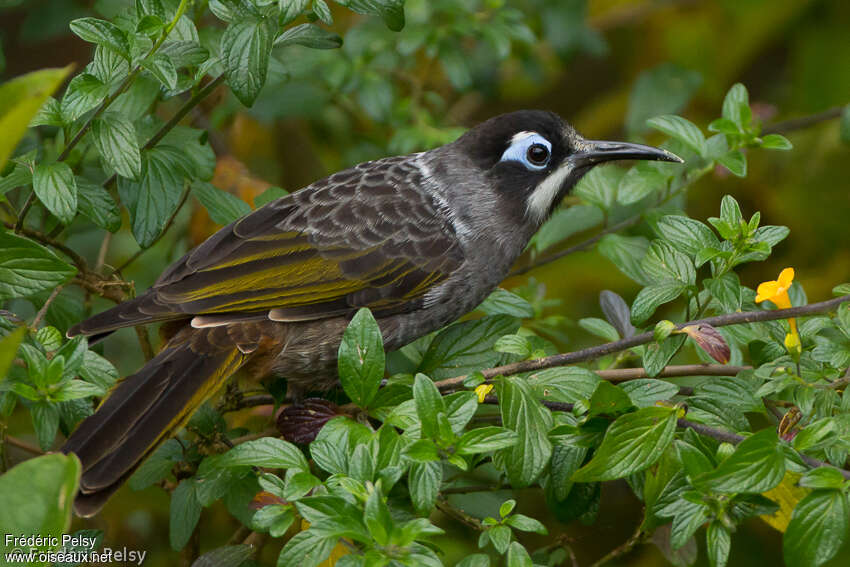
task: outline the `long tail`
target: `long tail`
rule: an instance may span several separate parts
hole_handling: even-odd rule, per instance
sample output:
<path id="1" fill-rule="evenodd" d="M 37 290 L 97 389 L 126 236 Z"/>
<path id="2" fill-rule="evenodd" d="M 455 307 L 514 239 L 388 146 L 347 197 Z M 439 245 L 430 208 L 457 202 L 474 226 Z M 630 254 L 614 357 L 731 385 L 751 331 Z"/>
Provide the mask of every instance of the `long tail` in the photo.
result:
<path id="1" fill-rule="evenodd" d="M 195 409 L 214 394 L 219 388 L 247 359 L 233 343 L 213 345 L 201 330 L 177 334 L 160 353 L 135 374 L 126 378 L 115 387 L 93 415 L 84 420 L 62 447 L 61 452 L 77 454 L 82 463 L 82 475 L 79 492 L 74 504 L 76 513 L 81 516 L 90 516 L 98 512 L 106 501 L 134 471 L 147 456 L 188 420 Z"/>

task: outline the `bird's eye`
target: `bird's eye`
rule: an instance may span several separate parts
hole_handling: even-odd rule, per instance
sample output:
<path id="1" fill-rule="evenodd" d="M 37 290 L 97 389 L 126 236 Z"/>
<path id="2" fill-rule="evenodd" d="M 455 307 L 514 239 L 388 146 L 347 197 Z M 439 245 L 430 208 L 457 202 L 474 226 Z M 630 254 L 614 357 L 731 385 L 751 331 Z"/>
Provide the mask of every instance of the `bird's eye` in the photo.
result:
<path id="1" fill-rule="evenodd" d="M 549 149 L 543 145 L 538 143 L 535 143 L 529 147 L 526 154 L 528 159 L 532 164 L 540 166 L 545 166 L 549 158 Z"/>
<path id="2" fill-rule="evenodd" d="M 512 137 L 509 147 L 503 153 L 500 161 L 513 161 L 521 163 L 527 169 L 531 171 L 542 171 L 548 166 L 551 158 L 551 144 L 546 138 L 535 132 L 529 132 L 525 131 L 517 134 Z"/>

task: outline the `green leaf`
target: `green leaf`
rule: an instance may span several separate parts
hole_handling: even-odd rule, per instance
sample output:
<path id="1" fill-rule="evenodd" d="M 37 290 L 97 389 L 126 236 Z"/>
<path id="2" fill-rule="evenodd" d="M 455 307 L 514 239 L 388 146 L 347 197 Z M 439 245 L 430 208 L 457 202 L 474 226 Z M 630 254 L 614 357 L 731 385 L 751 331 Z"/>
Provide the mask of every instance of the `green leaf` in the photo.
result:
<path id="1" fill-rule="evenodd" d="M 141 157 L 135 128 L 129 120 L 118 113 L 110 112 L 92 122 L 91 130 L 94 143 L 105 162 L 119 174 L 125 177 L 137 178 L 141 171 Z"/>
<path id="2" fill-rule="evenodd" d="M 502 314 L 520 318 L 527 318 L 535 316 L 534 308 L 528 301 L 516 294 L 501 288 L 497 288 L 476 308 L 488 315 L 493 315 Z"/>
<path id="3" fill-rule="evenodd" d="M 427 462 L 423 463 L 412 463 L 409 471 L 408 480 L 408 485 L 411 501 L 419 514 L 429 514 L 433 508 L 442 482 L 443 473 L 442 464 L 439 462 Z"/>
<path id="4" fill-rule="evenodd" d="M 109 87 L 96 77 L 87 73 L 83 73 L 74 77 L 70 82 L 62 98 L 60 105 L 62 117 L 65 121 L 72 122 L 99 105 L 109 93 Z"/>
<path id="5" fill-rule="evenodd" d="M 4 232 L 0 232 L 0 300 L 31 296 L 39 292 L 52 289 L 70 279 L 77 272 L 74 268 L 58 258 L 54 253 L 42 246 L 28 239 Z"/>
<path id="6" fill-rule="evenodd" d="M 495 351 L 505 353 L 518 355 L 524 358 L 530 357 L 532 351 L 532 347 L 528 339 L 524 336 L 516 334 L 510 334 L 499 338 L 496 342 L 493 347 Z"/>
<path id="7" fill-rule="evenodd" d="M 685 216 L 675 215 L 666 215 L 657 221 L 654 228 L 658 234 L 677 250 L 694 257 L 702 248 L 719 246 L 719 241 L 710 228 L 703 223 Z"/>
<path id="8" fill-rule="evenodd" d="M 763 493 L 775 487 L 781 482 L 785 472 L 785 460 L 775 429 L 765 429 L 749 437 L 740 443 L 732 455 L 720 463 L 716 469 L 700 476 L 694 480 L 695 485 L 708 487 L 718 492 L 729 493 Z"/>
<path id="9" fill-rule="evenodd" d="M 308 529 L 297 534 L 289 540 L 282 550 L 278 558 L 277 567 L 287 567 L 297 565 L 301 567 L 316 567 L 327 558 L 336 543 L 336 538 L 330 538 L 316 535 L 313 531 Z"/>
<path id="10" fill-rule="evenodd" d="M 78 212 L 88 218 L 96 225 L 113 233 L 119 230 L 121 226 L 121 216 L 117 205 L 108 191 L 101 186 L 77 177 L 76 182 L 77 186 Z"/>
<path id="11" fill-rule="evenodd" d="M 254 199 L 254 206 L 258 208 L 263 206 L 272 201 L 282 197 L 288 194 L 287 191 L 279 187 L 270 187 Z"/>
<path id="12" fill-rule="evenodd" d="M 646 274 L 640 264 L 640 259 L 644 257 L 649 245 L 648 240 L 642 236 L 628 237 L 615 234 L 608 234 L 601 239 L 597 249 L 600 253 L 611 261 L 618 269 L 635 282 L 646 285 L 653 282 Z"/>
<path id="13" fill-rule="evenodd" d="M 542 523 L 535 519 L 521 514 L 515 514 L 505 520 L 505 524 L 521 531 L 538 533 L 545 536 L 548 532 L 546 528 Z"/>
<path id="14" fill-rule="evenodd" d="M 610 164 L 606 165 L 594 166 L 575 186 L 572 193 L 584 201 L 595 205 L 604 211 L 610 210 L 616 199 L 617 189 L 625 172 L 622 168 Z"/>
<path id="15" fill-rule="evenodd" d="M 712 521 L 708 526 L 706 534 L 706 539 L 709 562 L 712 567 L 725 567 L 727 563 L 729 554 L 731 547 L 731 535 L 727 528 L 719 521 Z"/>
<path id="16" fill-rule="evenodd" d="M 546 434 L 552 423 L 551 415 L 532 394 L 532 388 L 524 379 L 516 377 L 505 377 L 499 383 L 499 392 L 500 410 L 504 427 L 514 431 L 518 436 L 518 442 L 510 447 L 500 450 L 497 454 L 503 464 L 512 487 L 519 488 L 528 486 L 535 482 L 548 463 L 552 452 L 552 446 Z"/>
<path id="17" fill-rule="evenodd" d="M 189 540 L 200 518 L 201 506 L 196 495 L 194 479 L 183 479 L 171 493 L 169 531 L 169 538 L 172 549 L 179 552 Z"/>
<path id="18" fill-rule="evenodd" d="M 733 174 L 738 177 L 746 177 L 747 171 L 747 161 L 745 156 L 742 151 L 735 149 L 717 158 L 717 161 Z"/>
<path id="19" fill-rule="evenodd" d="M 368 308 L 361 308 L 354 316 L 345 331 L 339 348 L 338 363 L 340 381 L 345 392 L 353 402 L 361 407 L 366 407 L 376 394 L 384 374 L 385 356 L 381 332 L 373 316 Z"/>
<path id="20" fill-rule="evenodd" d="M 48 98 L 58 87 L 72 69 L 70 65 L 61 69 L 47 69 L 26 74 L 4 83 L 0 87 L 0 141 L 0 173 L 4 170 L 7 161 L 26 131 L 31 120 Z"/>
<path id="21" fill-rule="evenodd" d="M 163 85 L 169 89 L 175 89 L 177 86 L 178 76 L 176 67 L 171 58 L 162 53 L 157 53 L 152 57 L 141 60 L 143 67 L 147 70 Z"/>
<path id="22" fill-rule="evenodd" d="M 707 150 L 705 137 L 698 127 L 688 120 L 680 116 L 674 115 L 662 115 L 647 120 L 648 125 L 680 141 L 700 156 L 704 156 Z"/>
<path id="23" fill-rule="evenodd" d="M 242 217 L 251 212 L 251 209 L 249 205 L 231 193 L 222 190 L 207 182 L 201 181 L 192 182 L 192 191 L 204 207 L 208 212 L 212 220 L 217 224 L 226 225 Z"/>
<path id="24" fill-rule="evenodd" d="M 731 121 L 742 129 L 749 125 L 749 120 L 745 120 L 747 116 L 747 112 L 742 112 L 742 108 L 746 107 L 749 111 L 749 102 L 748 93 L 746 88 L 742 83 L 737 83 L 730 88 L 725 97 L 722 106 L 722 116 Z"/>
<path id="25" fill-rule="evenodd" d="M 679 387 L 675 384 L 661 380 L 653 379 L 638 379 L 625 382 L 619 385 L 619 386 L 629 397 L 634 405 L 640 408 L 653 406 L 658 401 L 671 399 L 679 392 Z"/>
<path id="26" fill-rule="evenodd" d="M 0 532 L 17 536 L 40 536 L 46 539 L 52 536 L 58 538 L 69 532 L 71 521 L 72 505 L 77 489 L 81 472 L 80 462 L 74 455 L 50 454 L 34 458 L 18 464 L 0 477 L 0 509 L 4 510 L 0 517 Z M 35 546 L 37 551 L 45 551 L 53 548 L 45 543 Z M 4 546 L 4 550 L 9 550 L 10 546 Z"/>
<path id="27" fill-rule="evenodd" d="M 525 548 L 519 542 L 512 542 L 509 546 L 506 558 L 506 567 L 533 567 L 533 563 L 531 558 Z"/>
<path id="28" fill-rule="evenodd" d="M 618 386 L 604 380 L 599 382 L 589 401 L 588 416 L 593 417 L 599 415 L 616 415 L 630 409 L 633 405 L 628 395 Z"/>
<path id="29" fill-rule="evenodd" d="M 785 137 L 779 134 L 769 134 L 762 137 L 761 148 L 766 149 L 783 150 L 785 151 L 793 149 L 792 143 Z"/>
<path id="30" fill-rule="evenodd" d="M 299 45 L 310 48 L 317 49 L 335 49 L 340 47 L 343 42 L 341 37 L 314 24 L 307 23 L 292 27 L 283 32 L 274 42 L 275 47 L 282 47 L 288 45 Z"/>
<path id="31" fill-rule="evenodd" d="M 48 451 L 52 447 L 59 425 L 59 415 L 57 406 L 49 403 L 40 401 L 31 405 L 30 410 L 32 420 L 39 446 L 44 451 Z"/>
<path id="32" fill-rule="evenodd" d="M 590 462 L 573 474 L 573 481 L 584 482 L 608 480 L 625 477 L 648 467 L 655 463 L 661 456 L 673 439 L 676 426 L 676 409 L 663 407 L 648 407 L 620 417 L 609 427 L 602 442 Z"/>
<path id="33" fill-rule="evenodd" d="M 132 222 L 132 233 L 141 247 L 146 248 L 156 240 L 179 204 L 184 187 L 184 177 L 189 174 L 189 166 L 185 155 L 176 148 L 160 144 L 156 147 L 143 153 L 141 174 L 138 181 L 119 177 L 118 182 L 118 190 L 122 201 L 129 209 Z"/>
<path id="34" fill-rule="evenodd" d="M 225 70 L 225 80 L 241 103 L 248 107 L 252 106 L 266 81 L 273 38 L 269 25 L 266 21 L 248 18 L 229 24 L 221 38 L 221 53 Z"/>
<path id="35" fill-rule="evenodd" d="M 527 382 L 533 389 L 535 397 L 546 400 L 567 403 L 574 403 L 581 400 L 588 400 L 597 388 L 601 380 L 596 374 L 586 369 L 575 367 L 556 367 L 535 372 L 528 377 Z"/>
<path id="36" fill-rule="evenodd" d="M 648 286 L 640 290 L 632 305 L 631 312 L 631 319 L 634 324 L 639 325 L 646 321 L 655 311 L 661 305 L 667 303 L 677 298 L 686 290 L 686 286 L 678 281 L 672 280 L 668 280 L 657 284 Z"/>
<path id="37" fill-rule="evenodd" d="M 286 25 L 303 13 L 307 9 L 311 2 L 311 0 L 279 0 L 280 18 L 280 25 Z"/>
<path id="38" fill-rule="evenodd" d="M 669 243 L 659 239 L 652 242 L 641 262 L 641 266 L 646 274 L 656 282 L 661 283 L 667 280 L 674 280 L 686 286 L 695 285 L 696 275 L 693 263 L 688 256 L 679 251 Z"/>
<path id="39" fill-rule="evenodd" d="M 509 429 L 495 426 L 489 426 L 480 428 L 473 429 L 463 434 L 460 439 L 455 445 L 455 453 L 462 455 L 469 455 L 502 449 L 513 446 L 519 439 L 517 434 Z"/>
<path id="40" fill-rule="evenodd" d="M 648 196 L 666 187 L 667 181 L 667 176 L 653 167 L 645 165 L 638 165 L 629 169 L 621 179 L 617 188 L 617 202 L 623 205 L 630 205 L 638 202 Z"/>
<path id="41" fill-rule="evenodd" d="M 802 567 L 816 567 L 825 563 L 835 556 L 845 542 L 850 531 L 850 505 L 845 494 L 837 490 L 815 490 L 800 501 L 795 507 L 783 539 L 783 554 L 787 564 Z"/>
<path id="42" fill-rule="evenodd" d="M 390 515 L 389 509 L 383 499 L 380 491 L 376 489 L 371 492 L 366 502 L 364 510 L 364 521 L 370 533 L 377 544 L 382 546 L 387 545 L 390 541 L 390 535 L 394 528 L 394 521 Z"/>
<path id="43" fill-rule="evenodd" d="M 48 164 L 39 164 L 35 169 L 33 176 L 33 188 L 36 195 L 46 208 L 64 224 L 69 224 L 75 216 L 77 208 L 77 186 L 72 170 L 66 163 L 59 162 Z"/>
<path id="44" fill-rule="evenodd" d="M 404 4 L 403 0 L 344 0 L 341 4 L 345 5 L 351 10 L 361 14 L 370 15 L 376 15 L 381 17 L 387 27 L 393 31 L 399 31 L 405 26 L 405 21 L 403 8 Z"/>
<path id="45" fill-rule="evenodd" d="M 844 477 L 838 469 L 824 466 L 809 470 L 799 481 L 799 485 L 806 488 L 819 489 L 841 489 L 845 481 Z"/>
<path id="46" fill-rule="evenodd" d="M 490 567 L 490 560 L 488 556 L 483 554 L 474 554 L 466 556 L 461 562 L 460 560 L 456 567 Z"/>
<path id="47" fill-rule="evenodd" d="M 436 380 L 467 374 L 493 365 L 499 361 L 501 354 L 492 349 L 498 337 L 515 332 L 520 325 L 516 318 L 505 315 L 494 315 L 471 321 L 455 323 L 440 331 L 431 342 L 423 358 L 418 370 Z"/>
<path id="48" fill-rule="evenodd" d="M 439 391 L 430 379 L 423 374 L 419 373 L 415 377 L 413 389 L 413 393 L 415 404 L 417 414 L 421 423 L 421 427 L 423 438 L 428 438 L 432 439 L 436 437 L 438 433 L 437 415 L 441 413 L 445 415 L 446 410 L 444 401 Z"/>
<path id="49" fill-rule="evenodd" d="M 111 22 L 89 17 L 76 19 L 70 22 L 70 27 L 72 32 L 83 40 L 103 46 L 112 50 L 120 55 L 125 59 L 130 60 L 130 47 L 126 34 Z"/>
<path id="50" fill-rule="evenodd" d="M 216 467 L 223 468 L 246 466 L 255 466 L 269 468 L 276 468 L 293 469 L 299 471 L 309 471 L 309 466 L 303 454 L 295 445 L 280 439 L 269 437 L 244 442 L 234 447 L 225 453 L 212 457 Z"/>
<path id="51" fill-rule="evenodd" d="M 176 463 L 183 459 L 183 448 L 179 441 L 175 439 L 170 439 L 153 452 L 153 454 L 142 462 L 142 463 L 129 479 L 128 484 L 133 490 L 140 490 L 157 483 L 161 481 L 167 477 Z"/>
<path id="52" fill-rule="evenodd" d="M 590 333 L 609 341 L 617 341 L 620 337 L 618 331 L 611 324 L 604 320 L 599 318 L 583 318 L 578 321 L 579 326 Z"/>

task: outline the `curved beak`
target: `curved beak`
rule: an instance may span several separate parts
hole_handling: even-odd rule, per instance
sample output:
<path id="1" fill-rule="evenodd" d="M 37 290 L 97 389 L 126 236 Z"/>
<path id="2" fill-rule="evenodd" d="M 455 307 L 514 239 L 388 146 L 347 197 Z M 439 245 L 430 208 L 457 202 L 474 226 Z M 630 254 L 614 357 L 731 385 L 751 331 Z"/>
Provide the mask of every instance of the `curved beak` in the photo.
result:
<path id="1" fill-rule="evenodd" d="M 681 163 L 685 162 L 680 157 L 666 150 L 646 145 L 625 142 L 585 140 L 580 151 L 573 154 L 570 159 L 577 167 L 590 166 L 603 162 L 617 160 L 648 160 Z"/>

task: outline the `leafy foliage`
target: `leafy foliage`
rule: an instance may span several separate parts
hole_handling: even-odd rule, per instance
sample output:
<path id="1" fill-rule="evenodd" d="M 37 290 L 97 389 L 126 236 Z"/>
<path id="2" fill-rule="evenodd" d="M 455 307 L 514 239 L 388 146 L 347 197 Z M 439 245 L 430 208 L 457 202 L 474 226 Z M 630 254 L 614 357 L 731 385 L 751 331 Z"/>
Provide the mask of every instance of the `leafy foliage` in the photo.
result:
<path id="1" fill-rule="evenodd" d="M 340 403 L 314 419 L 315 439 L 299 445 L 275 435 L 257 436 L 224 420 L 247 396 L 229 391 L 219 406 L 205 405 L 176 440 L 165 441 L 129 479 L 134 490 L 159 484 L 170 491 L 169 544 L 177 551 L 188 547 L 208 510 L 221 504 L 242 527 L 281 540 L 277 565 L 319 565 L 330 557 L 340 565 L 442 565 L 436 509 L 478 531 L 479 549 L 458 564 L 523 566 L 564 562 L 568 547 L 562 541 L 531 552 L 525 533 L 548 534 L 542 512 L 501 494 L 517 488 L 540 492 L 556 521 L 594 523 L 604 482 L 623 478 L 644 505 L 644 518 L 633 543 L 651 540 L 671 559 L 687 566 L 696 560 L 694 538 L 703 528 L 709 564 L 727 565 L 740 523 L 788 507 L 782 550 L 789 565 L 819 566 L 834 558 L 846 542 L 850 517 L 850 398 L 846 393 L 850 348 L 849 303 L 831 305 L 805 321 L 768 320 L 740 271 L 766 258 L 790 233 L 785 226 L 761 225 L 761 215 L 727 194 L 720 199 L 718 216 L 702 221 L 684 214 L 682 197 L 701 179 L 718 170 L 746 178 L 749 160 L 764 150 L 790 150 L 791 142 L 778 133 L 765 133 L 744 85 L 734 84 L 705 128 L 679 114 L 702 82 L 699 73 L 668 63 L 641 73 L 629 98 L 626 129 L 633 136 L 664 135 L 664 147 L 686 159 L 684 164 L 654 162 L 594 168 L 574 189 L 571 206 L 558 209 L 531 242 L 528 257 L 539 262 L 583 232 L 596 229 L 597 251 L 637 286 L 630 303 L 612 290 L 601 293 L 601 317 L 584 317 L 575 327 L 605 345 L 568 367 L 556 356 L 565 321 L 548 313 L 558 302 L 533 280 L 512 290 L 498 289 L 476 310 L 483 315 L 456 322 L 393 353 L 385 353 L 379 325 L 365 308 L 352 318 L 339 349 Z M 62 336 L 83 315 L 82 302 L 68 288 L 119 301 L 132 295 L 132 286 L 76 250 L 75 234 L 125 238 L 152 255 L 191 194 L 218 224 L 228 224 L 251 210 L 247 200 L 216 185 L 216 157 L 208 131 L 177 124 L 223 83 L 216 112 L 278 117 L 271 96 L 301 104 L 293 114 L 320 115 L 332 126 L 356 119 L 369 126 L 365 142 L 349 146 L 348 162 L 450 142 L 458 134 L 448 94 L 430 76 L 441 73 L 458 98 L 494 88 L 490 72 L 504 62 L 545 66 L 534 45 L 543 40 L 561 57 L 577 52 L 605 53 L 604 39 L 584 25 L 583 2 L 530 2 L 523 9 L 496 2 L 369 0 L 265 0 L 139 1 L 117 15 L 77 18 L 70 31 L 93 46 L 93 60 L 52 97 L 69 69 L 35 72 L 0 86 L 0 196 L 7 227 L 0 232 L 0 323 L 0 441 L 13 414 L 28 415 L 40 451 L 53 450 L 57 434 L 71 432 L 120 376 L 98 346 Z M 0 508 L 16 511 L 3 526 L 8 533 L 60 533 L 66 530 L 80 467 L 74 457 L 48 455 L 20 464 L 0 477 Z M 253 551 L 247 545 L 226 545 L 203 553 L 194 565 L 244 565 Z M 681 361 L 712 364 L 713 376 L 691 369 L 692 385 L 681 387 L 664 372 Z M 492 493 L 497 505 L 464 507 L 468 493 Z M 712 316 L 742 316 L 731 326 L 683 322 Z M 775 495 L 789 481 L 804 494 L 790 502 Z M 273 187 L 252 200 L 257 207 L 285 193 Z M 808 304 L 797 283 L 786 291 L 796 307 Z M 839 134 L 848 139 L 850 111 L 844 107 Z M 35 313 L 22 319 L 12 312 L 27 303 Z M 344 41 L 334 30 L 353 17 Z M 778 426 L 757 427 L 779 411 Z M 269 383 L 269 392 L 281 402 L 279 384 Z M 846 283 L 835 294 L 850 295 Z"/>

